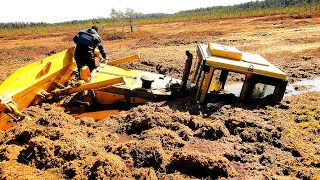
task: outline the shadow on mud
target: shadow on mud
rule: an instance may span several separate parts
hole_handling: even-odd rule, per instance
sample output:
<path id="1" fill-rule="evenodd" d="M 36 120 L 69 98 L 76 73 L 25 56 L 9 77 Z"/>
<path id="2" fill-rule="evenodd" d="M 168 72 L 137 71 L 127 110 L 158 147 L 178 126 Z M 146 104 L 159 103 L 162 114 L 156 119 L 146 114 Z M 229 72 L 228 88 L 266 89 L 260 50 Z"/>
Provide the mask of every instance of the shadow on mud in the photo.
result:
<path id="1" fill-rule="evenodd" d="M 189 96 L 184 98 L 177 98 L 166 102 L 162 106 L 169 106 L 171 109 L 180 111 L 181 112 L 188 112 L 192 115 L 199 115 L 201 114 L 204 118 L 209 117 L 213 113 L 219 110 L 222 106 L 226 105 L 230 105 L 230 106 L 235 108 L 237 107 L 246 110 L 263 109 L 267 106 L 272 106 L 279 105 L 279 108 L 285 109 L 289 108 L 285 105 L 283 105 L 278 97 L 273 95 L 269 95 L 262 99 L 256 98 L 252 98 L 245 100 L 241 100 L 233 94 L 207 94 L 205 103 L 199 103 L 193 96 Z"/>

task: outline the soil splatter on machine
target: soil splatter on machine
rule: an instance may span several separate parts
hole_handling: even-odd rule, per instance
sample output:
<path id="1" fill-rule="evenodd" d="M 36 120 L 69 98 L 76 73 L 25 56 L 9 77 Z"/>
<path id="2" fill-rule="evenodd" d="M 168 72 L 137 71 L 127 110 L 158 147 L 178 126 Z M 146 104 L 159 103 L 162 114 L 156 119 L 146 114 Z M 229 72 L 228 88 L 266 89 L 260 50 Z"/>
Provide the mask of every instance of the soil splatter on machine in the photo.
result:
<path id="1" fill-rule="evenodd" d="M 110 104 L 121 101 L 128 103 L 143 103 L 149 101 L 156 101 L 171 98 L 182 94 L 193 95 L 187 93 L 193 91 L 185 91 L 187 87 L 190 88 L 189 75 L 192 66 L 193 56 L 188 50 L 184 73 L 182 80 L 177 79 L 160 74 L 137 70 L 130 70 L 117 67 L 118 64 L 138 60 L 140 56 L 134 56 L 110 62 L 106 64 L 101 64 L 97 69 L 90 73 L 86 67 L 81 69 L 80 78 L 76 75 L 77 70 L 75 62 L 73 58 L 74 48 L 71 48 L 41 60 L 20 68 L 4 81 L 0 86 L 0 129 L 4 130 L 11 127 L 13 123 L 25 116 L 19 111 L 23 108 L 49 100 L 57 100 L 61 105 L 72 102 L 97 105 Z M 197 90 L 195 97 L 201 103 L 205 101 L 206 94 L 213 92 L 223 92 L 229 71 L 244 74 L 246 78 L 241 91 L 240 99 L 250 98 L 257 83 L 267 84 L 273 86 L 273 93 L 282 98 L 287 84 L 285 72 L 284 73 L 259 55 L 242 52 L 233 47 L 210 43 L 208 44 L 197 44 L 197 56 L 196 67 L 193 78 L 194 86 Z M 219 86 L 212 80 L 215 70 L 220 70 Z"/>

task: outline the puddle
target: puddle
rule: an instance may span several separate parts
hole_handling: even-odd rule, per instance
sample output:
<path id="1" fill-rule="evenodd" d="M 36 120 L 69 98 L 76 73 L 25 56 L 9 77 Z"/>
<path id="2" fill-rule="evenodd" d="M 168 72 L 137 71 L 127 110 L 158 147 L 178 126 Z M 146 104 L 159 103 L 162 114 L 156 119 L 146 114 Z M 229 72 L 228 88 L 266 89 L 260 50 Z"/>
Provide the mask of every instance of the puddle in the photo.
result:
<path id="1" fill-rule="evenodd" d="M 85 112 L 77 114 L 72 114 L 72 116 L 76 118 L 87 117 L 91 117 L 95 119 L 97 121 L 103 120 L 104 119 L 112 115 L 120 114 L 118 113 L 121 111 L 117 110 L 104 110 L 102 111 L 97 111 L 89 112 Z"/>
<path id="2" fill-rule="evenodd" d="M 254 98 L 262 98 L 273 93 L 275 87 L 270 85 L 264 85 L 266 84 L 257 83 L 253 91 L 252 96 Z M 225 86 L 225 93 L 230 94 L 230 93 L 235 95 L 236 97 L 240 97 L 241 92 L 243 85 L 243 83 L 238 83 L 234 84 L 230 84 Z"/>
<path id="3" fill-rule="evenodd" d="M 117 108 L 111 105 L 100 105 L 99 108 L 94 108 L 90 110 L 86 110 L 86 108 L 84 107 L 80 107 L 69 109 L 69 111 L 67 113 L 71 115 L 76 118 L 89 117 L 91 117 L 97 121 L 103 120 L 104 119 L 112 115 L 115 115 L 120 113 L 120 111 L 129 109 L 129 107 L 121 107 Z"/>
<path id="4" fill-rule="evenodd" d="M 126 134 L 118 134 L 118 139 L 119 137 L 118 142 L 121 143 L 125 143 L 132 140 L 137 140 L 131 136 L 130 136 Z"/>
<path id="5" fill-rule="evenodd" d="M 234 84 L 226 84 L 224 88 L 225 93 L 228 94 L 233 94 L 237 97 L 240 97 L 241 92 L 243 84 L 244 83 L 236 83 Z"/>
<path id="6" fill-rule="evenodd" d="M 320 77 L 317 78 L 309 80 L 304 80 L 296 82 L 292 84 L 288 84 L 286 88 L 286 92 L 284 96 L 284 97 L 289 96 L 298 95 L 302 93 L 309 92 L 320 92 Z"/>
<path id="7" fill-rule="evenodd" d="M 296 82 L 292 84 L 288 84 L 286 88 L 286 91 L 284 97 L 289 96 L 298 95 L 302 93 L 309 92 L 320 92 L 320 77 L 317 77 L 317 78 L 309 80 L 304 80 Z M 243 83 L 236 83 L 234 84 L 226 84 L 225 88 L 224 89 L 224 93 L 229 94 L 233 94 L 237 97 L 239 97 L 242 89 Z M 274 87 L 272 86 L 265 88 L 261 88 L 262 86 L 258 90 L 263 92 L 262 94 L 261 93 L 256 96 L 261 98 L 273 93 L 274 89 Z M 255 92 L 253 92 L 253 95 L 255 95 Z"/>

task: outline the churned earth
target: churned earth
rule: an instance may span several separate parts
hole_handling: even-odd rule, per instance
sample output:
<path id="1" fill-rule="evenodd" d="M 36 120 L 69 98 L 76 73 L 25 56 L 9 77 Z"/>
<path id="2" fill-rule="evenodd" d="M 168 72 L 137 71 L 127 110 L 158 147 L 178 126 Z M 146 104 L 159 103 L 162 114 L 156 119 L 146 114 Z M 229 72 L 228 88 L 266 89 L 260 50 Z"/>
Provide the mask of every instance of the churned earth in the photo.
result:
<path id="1" fill-rule="evenodd" d="M 320 179 L 320 92 L 308 92 L 292 95 L 288 91 L 281 103 L 274 103 L 272 99 L 239 101 L 232 96 L 225 96 L 223 100 L 212 99 L 213 103 L 199 105 L 192 96 L 178 98 L 164 102 L 151 102 L 125 110 L 99 121 L 91 117 L 74 117 L 67 113 L 63 107 L 45 103 L 27 108 L 21 111 L 32 118 L 22 120 L 9 130 L 0 132 L 0 179 L 215 179 Z M 112 27 L 107 27 L 100 33 L 111 61 L 136 54 L 141 56 L 141 61 L 121 65 L 126 68 L 133 68 L 165 74 L 178 78 L 182 78 L 186 50 L 195 50 L 197 43 L 206 43 L 211 42 L 234 46 L 240 50 L 259 54 L 277 66 L 288 75 L 289 84 L 295 91 L 312 89 L 312 85 L 295 85 L 294 83 L 304 80 L 312 80 L 319 77 L 320 57 L 319 29 L 320 20 L 316 15 L 311 18 L 301 18 L 285 16 L 274 16 L 238 19 L 217 19 L 205 21 L 193 21 L 142 25 L 136 26 L 136 33 L 127 33 L 114 36 Z M 71 39 L 78 30 L 74 29 L 66 31 L 50 32 L 46 34 L 25 34 L 0 37 L 1 46 L 0 51 L 1 82 L 19 67 L 73 46 Z M 233 77 L 233 82 L 241 81 L 241 78 Z"/>

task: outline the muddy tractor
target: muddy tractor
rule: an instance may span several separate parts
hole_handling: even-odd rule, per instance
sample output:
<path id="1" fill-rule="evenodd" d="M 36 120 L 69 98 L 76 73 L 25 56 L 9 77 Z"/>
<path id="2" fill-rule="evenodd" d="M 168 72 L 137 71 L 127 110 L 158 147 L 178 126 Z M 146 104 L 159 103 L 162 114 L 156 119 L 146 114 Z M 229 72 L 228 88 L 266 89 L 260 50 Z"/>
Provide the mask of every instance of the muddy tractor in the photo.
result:
<path id="1" fill-rule="evenodd" d="M 196 48 L 196 55 L 192 55 L 191 51 L 186 51 L 186 57 L 184 73 L 182 79 L 178 79 L 161 74 L 158 74 L 140 70 L 119 68 L 118 65 L 129 62 L 141 60 L 138 55 L 133 56 L 101 64 L 94 71 L 90 72 L 86 66 L 81 69 L 79 75 L 74 58 L 74 48 L 70 48 L 41 60 L 20 68 L 17 70 L 0 85 L 0 129 L 4 130 L 12 126 L 26 116 L 20 110 L 29 106 L 45 102 L 53 102 L 60 106 L 94 105 L 95 106 L 110 105 L 119 102 L 124 102 L 130 104 L 139 104 L 151 101 L 160 101 L 179 96 L 193 96 L 196 101 L 201 104 L 208 101 L 207 96 L 213 93 L 223 94 L 230 93 L 234 93 L 236 98 L 242 100 L 250 98 L 263 98 L 270 95 L 277 96 L 279 101 L 283 98 L 287 83 L 286 74 L 258 54 L 254 54 L 240 51 L 235 47 L 211 43 L 206 44 L 198 44 Z M 243 80 L 238 86 L 239 92 L 233 92 L 228 90 L 228 77 L 233 74 L 239 74 Z"/>

